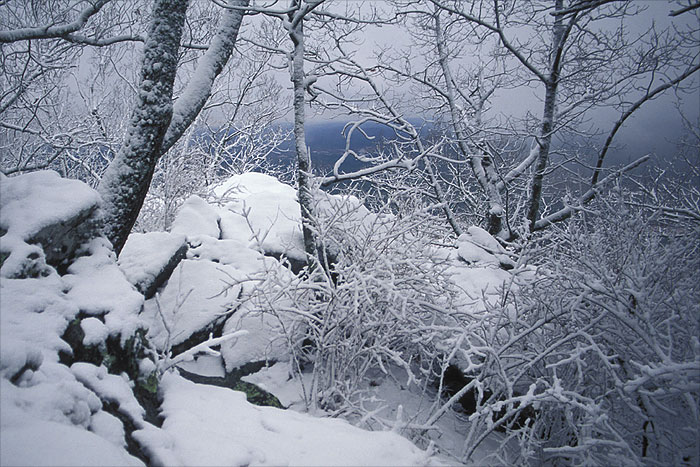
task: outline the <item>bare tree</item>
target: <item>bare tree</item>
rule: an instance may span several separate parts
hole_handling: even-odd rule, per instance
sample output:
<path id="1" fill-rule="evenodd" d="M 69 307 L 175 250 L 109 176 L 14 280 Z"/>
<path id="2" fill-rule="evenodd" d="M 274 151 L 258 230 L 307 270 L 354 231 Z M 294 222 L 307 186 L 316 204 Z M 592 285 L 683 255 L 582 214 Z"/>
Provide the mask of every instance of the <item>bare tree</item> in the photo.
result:
<path id="1" fill-rule="evenodd" d="M 105 220 L 105 234 L 112 243 L 116 252 L 120 252 L 136 220 L 146 195 L 173 112 L 171 100 L 177 65 L 178 52 L 188 4 L 187 0 L 156 1 L 153 14 L 154 18 L 145 45 L 138 100 L 122 147 L 100 181 L 99 190 L 104 202 Z"/>
<path id="2" fill-rule="evenodd" d="M 662 33 L 654 29 L 633 38 L 624 28 L 625 22 L 640 13 L 630 2 L 572 2 L 556 1 L 517 6 L 498 1 L 469 8 L 461 2 L 431 1 L 439 11 L 434 14 L 437 57 L 442 71 L 441 84 L 428 83 L 442 99 L 448 102 L 452 125 L 463 124 L 463 118 L 456 114 L 455 96 L 470 97 L 469 93 L 455 88 L 444 36 L 441 32 L 439 10 L 447 12 L 453 21 L 465 21 L 465 27 L 475 28 L 476 34 L 492 35 L 520 68 L 523 83 L 538 83 L 542 90 L 543 105 L 531 152 L 510 167 L 496 172 L 488 157 L 467 158 L 476 161 L 486 160 L 485 171 L 471 165 L 489 203 L 489 211 L 504 213 L 503 191 L 507 189 L 510 197 L 516 190 L 508 185 L 532 167 L 530 182 L 526 189 L 525 228 L 521 232 L 540 230 L 555 221 L 565 219 L 595 196 L 600 174 L 607 151 L 616 133 L 629 117 L 644 104 L 666 90 L 684 82 L 698 70 L 697 54 L 691 51 L 696 44 L 687 33 L 671 30 Z M 615 124 L 598 155 L 588 191 L 580 196 L 576 207 L 566 206 L 555 213 L 549 212 L 547 220 L 541 219 L 545 175 L 552 170 L 550 158 L 554 136 L 560 134 L 582 134 L 585 116 L 590 109 L 611 106 L 621 109 L 621 118 Z M 507 228 L 500 235 L 506 239 L 512 235 Z M 625 97 L 639 95 L 628 105 Z M 496 220 L 490 217 L 491 232 Z M 457 136 L 457 141 L 465 141 L 464 137 Z M 463 147 L 460 152 L 468 154 Z"/>
<path id="3" fill-rule="evenodd" d="M 106 233 L 118 254 L 135 221 L 144 199 L 157 161 L 184 133 L 204 107 L 211 94 L 214 81 L 221 72 L 231 56 L 248 0 L 234 0 L 226 3 L 218 28 L 208 45 L 200 46 L 191 42 L 183 44 L 187 50 L 205 49 L 185 88 L 179 93 L 173 108 L 171 104 L 181 50 L 180 44 L 187 15 L 187 2 L 156 4 L 148 34 L 139 33 L 129 15 L 138 16 L 144 5 L 133 3 L 126 20 L 118 19 L 118 6 L 107 0 L 95 2 L 78 2 L 67 6 L 64 11 L 32 5 L 16 13 L 17 21 L 9 22 L 7 30 L 0 31 L 0 40 L 15 49 L 21 41 L 27 41 L 28 64 L 39 63 L 38 71 L 27 74 L 25 69 L 18 73 L 14 87 L 9 87 L 2 104 L 3 111 L 15 106 L 35 81 L 53 70 L 42 61 L 37 62 L 31 59 L 30 51 L 33 43 L 49 44 L 71 53 L 70 60 L 85 46 L 105 47 L 126 42 L 144 42 L 144 59 L 136 97 L 136 107 L 126 136 L 112 163 L 111 155 L 103 156 L 96 166 L 87 161 L 84 154 L 75 154 L 75 145 L 58 144 L 44 136 L 43 128 L 35 131 L 27 125 L 5 125 L 6 129 L 40 137 L 38 145 L 49 143 L 57 149 L 51 157 L 45 157 L 36 150 L 29 156 L 8 160 L 14 167 L 6 169 L 6 173 L 48 167 L 57 160 L 68 158 L 75 164 L 92 170 L 91 176 L 98 180 L 107 162 L 111 166 L 100 183 L 99 189 L 105 200 Z M 93 123 L 101 136 L 108 136 L 99 108 L 88 109 Z M 99 153 L 107 142 L 99 139 L 93 143 Z M 33 20 L 40 24 L 46 22 L 48 26 L 30 26 L 23 23 Z M 46 95 L 55 98 L 50 89 Z M 38 158 L 38 163 L 29 162 Z"/>

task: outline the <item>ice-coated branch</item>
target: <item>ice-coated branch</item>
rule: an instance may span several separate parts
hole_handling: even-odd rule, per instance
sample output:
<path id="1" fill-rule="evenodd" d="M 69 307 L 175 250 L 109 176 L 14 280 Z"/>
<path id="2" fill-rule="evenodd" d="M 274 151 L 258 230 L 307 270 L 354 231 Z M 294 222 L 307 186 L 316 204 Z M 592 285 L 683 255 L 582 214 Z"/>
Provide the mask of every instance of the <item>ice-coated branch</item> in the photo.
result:
<path id="1" fill-rule="evenodd" d="M 79 14 L 78 18 L 72 22 L 60 25 L 48 25 L 26 28 L 12 30 L 0 31 L 0 43 L 9 43 L 24 40 L 60 38 L 65 35 L 80 30 L 88 21 L 93 16 L 99 12 L 101 8 L 111 0 L 97 0 L 93 2 Z"/>
<path id="2" fill-rule="evenodd" d="M 556 222 L 559 222 L 569 218 L 575 213 L 583 209 L 584 205 L 593 200 L 600 188 L 615 180 L 625 173 L 637 167 L 651 158 L 648 154 L 627 165 L 609 175 L 595 184 L 580 197 L 576 206 L 572 205 L 567 206 L 545 217 L 540 219 L 535 223 L 534 230 L 541 230 Z"/>
<path id="3" fill-rule="evenodd" d="M 601 172 L 603 163 L 610 146 L 615 136 L 626 120 L 645 103 L 653 99 L 659 94 L 683 81 L 692 75 L 700 69 L 700 64 L 696 64 L 688 69 L 682 74 L 671 80 L 649 91 L 642 97 L 632 104 L 629 109 L 622 114 L 615 124 L 608 136 L 598 157 L 591 181 L 591 185 L 596 185 Z"/>
<path id="4" fill-rule="evenodd" d="M 689 11 L 691 11 L 700 8 L 700 2 L 695 2 L 685 7 L 675 10 L 668 14 L 672 17 L 678 16 Z"/>
<path id="5" fill-rule="evenodd" d="M 188 83 L 186 88 L 173 105 L 173 113 L 171 121 L 165 136 L 161 152 L 165 153 L 181 137 L 184 132 L 194 121 L 208 100 L 215 80 L 219 75 L 228 61 L 235 45 L 245 11 L 244 7 L 248 6 L 250 0 L 233 0 L 229 3 L 241 8 L 227 9 L 222 14 L 221 23 L 217 32 L 204 55 L 199 60 L 194 74 Z"/>
<path id="6" fill-rule="evenodd" d="M 440 19 L 440 10 L 436 7 L 434 15 L 436 42 L 438 53 L 438 59 L 442 71 L 446 89 L 445 93 L 450 112 L 452 127 L 456 137 L 458 147 L 464 158 L 468 160 L 474 174 L 486 196 L 488 207 L 488 231 L 493 234 L 499 233 L 502 228 L 503 205 L 499 190 L 496 184 L 498 179 L 493 162 L 484 150 L 478 155 L 472 155 L 467 146 L 466 137 L 461 116 L 455 98 L 455 86 L 450 66 L 443 29 Z M 476 105 L 482 108 L 483 100 Z M 476 113 L 480 116 L 480 108 Z"/>
<path id="7" fill-rule="evenodd" d="M 249 333 L 247 330 L 239 330 L 216 338 L 215 339 L 211 333 L 209 339 L 179 354 L 175 357 L 167 361 L 166 366 L 162 369 L 165 371 L 183 362 L 191 360 L 199 353 L 203 352 L 219 356 L 218 352 L 212 349 L 212 347 L 220 345 L 230 340 L 245 336 Z"/>
<path id="8" fill-rule="evenodd" d="M 537 77 L 541 82 L 547 82 L 547 76 L 543 73 L 514 45 L 510 41 L 506 36 L 504 31 L 500 24 L 500 16 L 498 0 L 494 0 L 494 11 L 496 19 L 496 25 L 492 24 L 480 18 L 448 5 L 441 0 L 429 0 L 439 8 L 463 18 L 468 21 L 483 27 L 497 34 L 501 43 L 514 57 Z"/>

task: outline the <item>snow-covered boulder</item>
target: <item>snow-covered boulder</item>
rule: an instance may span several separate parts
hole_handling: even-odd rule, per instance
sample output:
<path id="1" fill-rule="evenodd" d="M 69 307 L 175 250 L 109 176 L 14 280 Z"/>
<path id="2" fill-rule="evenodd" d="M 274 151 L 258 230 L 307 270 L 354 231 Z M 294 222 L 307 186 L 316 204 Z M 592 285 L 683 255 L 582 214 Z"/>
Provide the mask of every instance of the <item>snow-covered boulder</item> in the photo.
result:
<path id="1" fill-rule="evenodd" d="M 49 197 L 44 192 L 0 176 L 2 189 L 0 312 L 0 465 L 145 465 L 184 465 L 293 464 L 314 465 L 382 464 L 425 465 L 434 462 L 430 456 L 396 434 L 363 431 L 339 420 L 322 419 L 280 410 L 262 411 L 246 402 L 245 394 L 228 389 L 190 383 L 167 369 L 168 358 L 160 358 L 146 338 L 147 329 L 158 350 L 180 345 L 182 352 L 214 331 L 228 333 L 243 329 L 221 349 L 227 367 L 256 360 L 288 358 L 287 336 L 295 341 L 293 317 L 278 314 L 285 309 L 285 292 L 299 280 L 278 261 L 250 248 L 249 238 L 219 240 L 217 210 L 194 199 L 182 213 L 179 234 L 151 234 L 137 238 L 136 243 L 125 249 L 119 265 L 108 241 L 95 232 L 88 234 L 54 266 L 46 263 L 45 245 L 33 234 L 54 223 L 70 226 L 63 220 L 81 216 L 83 204 L 71 201 L 71 192 L 88 205 L 99 200 L 93 191 L 78 182 L 65 183 L 53 175 L 45 175 L 48 186 L 58 190 Z M 188 236 L 190 259 L 180 261 L 157 297 L 146 301 L 136 288 L 163 273 Z M 156 426 L 159 404 L 155 392 L 164 397 L 162 427 Z M 181 354 L 181 358 L 196 356 L 194 351 Z M 53 199 L 64 200 L 63 206 L 54 206 Z M 278 306 L 270 307 L 272 296 Z M 26 215 L 34 209 L 36 217 Z"/>
<path id="2" fill-rule="evenodd" d="M 192 243 L 187 255 L 187 259 L 193 259 L 228 265 L 232 266 L 245 275 L 255 274 L 269 267 L 278 268 L 280 263 L 273 258 L 266 257 L 258 251 L 247 247 L 246 243 L 236 239 L 218 240 L 208 237 L 201 236 L 197 241 Z"/>
<path id="3" fill-rule="evenodd" d="M 264 361 L 269 362 L 285 361 L 290 358 L 289 349 L 289 341 L 293 341 L 302 334 L 293 316 L 283 312 L 274 312 L 260 308 L 254 301 L 246 301 L 233 316 L 226 321 L 223 330 L 224 334 L 244 330 L 248 333 L 240 338 L 223 343 L 221 347 L 221 354 L 224 360 L 226 371 L 229 372 L 248 363 Z"/>
<path id="4" fill-rule="evenodd" d="M 242 277 L 238 270 L 230 266 L 206 261 L 183 260 L 176 268 L 160 294 L 147 301 L 141 317 L 149 326 L 148 339 L 158 348 L 163 350 L 170 346 L 181 346 L 183 351 L 196 344 L 192 339 L 200 341 L 206 340 L 210 332 L 214 332 L 238 308 L 241 289 L 241 285 L 237 283 Z"/>
<path id="5" fill-rule="evenodd" d="M 185 235 L 189 239 L 200 235 L 204 235 L 216 238 L 220 238 L 220 230 L 219 225 L 220 217 L 214 207 L 198 196 L 192 194 L 180 208 L 171 227 L 171 232 Z"/>
<path id="6" fill-rule="evenodd" d="M 146 365 L 142 342 L 143 324 L 138 317 L 144 299 L 126 279 L 118 267 L 111 245 L 98 231 L 98 194 L 82 182 L 61 179 L 54 172 L 39 172 L 12 178 L 0 177 L 2 273 L 0 277 L 0 442 L 0 465 L 35 465 L 51 463 L 71 465 L 144 465 L 126 452 L 127 425 L 114 414 L 130 417 L 129 427 L 144 423 L 141 412 L 133 411 L 133 418 L 121 411 L 126 403 L 136 404 L 132 388 L 141 384 L 140 368 L 154 370 L 153 363 Z M 71 364 L 78 368 L 84 365 L 94 370 L 95 380 L 103 379 L 112 392 L 90 385 L 85 370 L 80 375 L 72 371 Z M 118 379 L 121 391 L 119 399 L 112 397 Z"/>
<path id="7" fill-rule="evenodd" d="M 173 465 L 321 465 L 325 466 L 376 465 L 436 465 L 437 460 L 396 433 L 376 431 L 372 432 L 355 427 L 342 419 L 320 418 L 270 407 L 258 407 L 247 402 L 243 393 L 217 387 L 192 383 L 174 374 L 166 374 L 162 380 L 164 422 L 162 428 L 172 444 L 168 446 L 153 445 L 152 449 L 163 452 Z"/>
<path id="8" fill-rule="evenodd" d="M 32 466 L 48 465 L 83 466 L 144 466 L 143 462 L 127 453 L 125 449 L 92 432 L 72 426 L 50 421 L 41 422 L 31 421 L 17 426 L 10 426 L 0 432 L 0 445 L 4 448 L 0 452 L 0 465 L 7 466 L 17 466 L 21 465 Z M 98 412 L 110 418 L 106 412 Z"/>
<path id="9" fill-rule="evenodd" d="M 245 173 L 233 176 L 213 189 L 213 201 L 221 205 L 221 238 L 239 240 L 254 248 L 258 248 L 266 254 L 278 257 L 283 255 L 292 260 L 302 263 L 306 262 L 301 224 L 301 211 L 298 201 L 296 189 L 279 181 L 273 177 L 257 173 Z M 354 236 L 364 239 L 370 232 L 379 233 L 380 218 L 365 207 L 359 199 L 353 196 L 329 194 L 318 190 L 314 195 L 314 211 L 325 228 L 343 232 L 347 236 Z M 321 233 L 320 240 L 324 242 L 328 253 L 333 257 L 338 250 L 335 243 L 353 239 L 349 238 L 333 238 L 333 234 L 327 231 Z"/>
<path id="10" fill-rule="evenodd" d="M 55 267 L 63 267 L 72 259 L 77 249 L 86 241 L 99 235 L 100 219 L 98 207 L 100 202 L 99 195 L 87 185 L 79 181 L 61 178 L 55 171 L 40 171 L 12 177 L 1 177 L 0 182 L 0 272 L 4 277 L 35 277 L 48 274 L 45 263 Z"/>
<path id="11" fill-rule="evenodd" d="M 301 213 L 295 189 L 270 176 L 257 173 L 247 173 L 231 177 L 213 190 L 216 201 L 223 205 L 221 212 L 221 239 L 235 239 L 245 242 L 252 247 L 261 249 L 265 254 L 286 256 L 299 261 L 305 261 L 301 223 Z"/>
<path id="12" fill-rule="evenodd" d="M 506 251 L 498 242 L 495 238 L 482 228 L 475 226 L 470 226 L 467 231 L 458 238 L 458 254 L 460 258 L 470 264 L 491 265 L 500 267 L 504 269 L 511 269 L 516 265 Z"/>
<path id="13" fill-rule="evenodd" d="M 143 294 L 146 299 L 151 298 L 159 287 L 165 283 L 181 260 L 185 258 L 188 247 L 185 236 L 181 234 L 162 232 L 150 232 L 145 234 L 137 233 L 132 233 L 128 238 L 126 243 L 119 256 L 118 265 L 125 275 L 128 281 L 132 284 Z"/>
<path id="14" fill-rule="evenodd" d="M 143 305 L 143 297 L 126 278 L 117 265 L 115 257 L 106 239 L 99 238 L 91 241 L 84 249 L 85 255 L 81 256 L 68 267 L 68 273 L 63 278 L 68 290 L 67 297 L 78 306 L 83 315 L 100 317 L 105 322 L 110 336 L 119 337 L 123 343 L 139 329 L 145 327 L 138 315 Z"/>
<path id="15" fill-rule="evenodd" d="M 232 176 L 212 189 L 212 195 L 218 202 L 222 203 L 244 199 L 252 194 L 267 193 L 275 194 L 283 197 L 296 196 L 296 190 L 289 185 L 283 183 L 274 177 L 265 174 L 254 172 L 249 172 Z"/>

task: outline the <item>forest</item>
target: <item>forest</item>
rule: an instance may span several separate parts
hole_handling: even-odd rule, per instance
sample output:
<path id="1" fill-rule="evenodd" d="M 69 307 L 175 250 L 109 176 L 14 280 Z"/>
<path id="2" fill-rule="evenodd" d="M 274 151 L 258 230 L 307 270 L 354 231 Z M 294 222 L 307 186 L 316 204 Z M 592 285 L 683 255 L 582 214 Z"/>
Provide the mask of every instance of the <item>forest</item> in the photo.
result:
<path id="1" fill-rule="evenodd" d="M 699 465 L 700 451 L 700 1 L 691 0 L 0 0 L 0 465 Z"/>

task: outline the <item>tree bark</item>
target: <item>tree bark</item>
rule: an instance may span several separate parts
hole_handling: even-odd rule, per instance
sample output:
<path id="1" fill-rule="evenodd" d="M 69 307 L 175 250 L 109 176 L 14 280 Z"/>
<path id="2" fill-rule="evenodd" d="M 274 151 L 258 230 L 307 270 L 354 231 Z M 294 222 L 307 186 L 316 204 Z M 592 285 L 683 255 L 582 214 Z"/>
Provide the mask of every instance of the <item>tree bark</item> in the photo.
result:
<path id="1" fill-rule="evenodd" d="M 119 254 L 136 220 L 150 185 L 155 167 L 161 153 L 162 144 L 172 117 L 172 101 L 173 85 L 177 69 L 179 48 L 189 0 L 156 0 L 148 36 L 144 48 L 144 56 L 137 102 L 122 146 L 102 178 L 97 190 L 102 194 L 105 219 L 104 233 L 112 243 L 115 252 Z"/>
<path id="2" fill-rule="evenodd" d="M 227 63 L 233 51 L 245 12 L 242 8 L 249 6 L 249 0 L 233 0 L 228 3 L 237 8 L 225 9 L 217 32 L 204 55 L 199 61 L 195 73 L 182 94 L 173 105 L 173 115 L 165 137 L 161 151 L 164 154 L 175 144 L 200 113 L 210 96 L 214 82 Z"/>
<path id="3" fill-rule="evenodd" d="M 562 15 L 556 15 L 553 27 L 552 49 L 549 75 L 545 83 L 545 98 L 538 154 L 536 159 L 530 187 L 530 194 L 527 215 L 528 231 L 534 231 L 539 212 L 544 174 L 547 166 L 551 144 L 552 134 L 554 127 L 554 118 L 563 47 L 563 43 L 565 36 L 565 28 Z M 554 14 L 563 9 L 563 0 L 555 0 Z"/>
<path id="4" fill-rule="evenodd" d="M 436 6 L 434 18 L 435 22 L 436 40 L 439 61 L 445 82 L 447 99 L 453 128 L 457 141 L 458 147 L 464 158 L 468 161 L 473 172 L 486 197 L 489 209 L 487 215 L 487 230 L 494 235 L 499 234 L 502 229 L 503 204 L 497 185 L 498 179 L 493 162 L 487 153 L 479 148 L 481 152 L 479 156 L 471 155 L 467 143 L 467 136 L 464 131 L 455 99 L 455 87 L 448 59 L 448 54 L 446 48 L 446 43 L 439 15 L 439 10 Z M 484 105 L 480 101 L 478 105 Z"/>
<path id="5" fill-rule="evenodd" d="M 292 53 L 291 74 L 291 80 L 293 84 L 294 128 L 294 136 L 297 159 L 297 167 L 298 199 L 301 210 L 302 227 L 304 242 L 304 247 L 308 263 L 312 264 L 317 254 L 316 241 L 312 226 L 314 222 L 313 209 L 313 198 L 311 186 L 311 160 L 306 146 L 305 129 L 305 100 L 304 47 L 303 14 L 300 0 L 293 0 L 292 5 L 298 8 L 289 14 L 289 35 L 295 48 Z"/>

